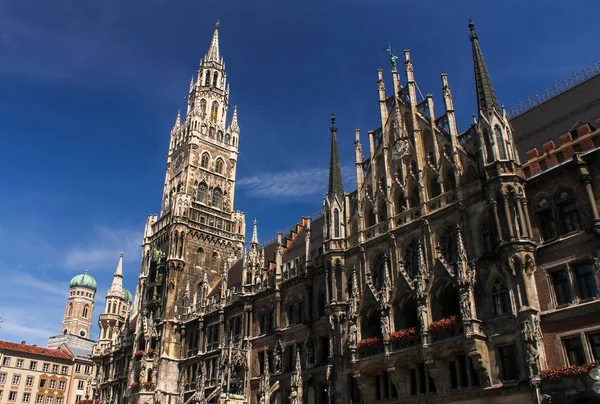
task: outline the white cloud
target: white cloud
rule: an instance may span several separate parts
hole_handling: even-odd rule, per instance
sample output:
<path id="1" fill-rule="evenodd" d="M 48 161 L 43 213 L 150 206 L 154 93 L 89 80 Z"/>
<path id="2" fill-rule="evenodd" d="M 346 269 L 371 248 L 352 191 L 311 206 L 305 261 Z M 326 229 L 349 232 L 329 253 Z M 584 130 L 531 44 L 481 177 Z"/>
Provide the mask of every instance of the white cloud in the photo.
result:
<path id="1" fill-rule="evenodd" d="M 245 190 L 249 196 L 261 198 L 286 199 L 292 199 L 307 196 L 324 196 L 327 191 L 329 171 L 329 168 L 310 168 L 292 171 L 280 172 L 269 172 L 259 173 L 249 177 L 243 178 L 237 181 L 237 186 Z M 350 166 L 342 166 L 342 173 L 343 181 L 346 189 L 353 189 L 355 185 L 355 178 L 354 167 Z"/>
<path id="2" fill-rule="evenodd" d="M 94 269 L 101 269 L 110 271 L 114 271 L 118 261 L 120 251 L 124 251 L 124 262 L 135 262 L 140 260 L 140 247 L 142 240 L 142 230 L 120 229 L 115 229 L 104 226 L 100 226 L 95 229 L 92 241 L 85 245 L 72 246 L 67 253 L 66 258 L 66 267 L 73 270 Z"/>

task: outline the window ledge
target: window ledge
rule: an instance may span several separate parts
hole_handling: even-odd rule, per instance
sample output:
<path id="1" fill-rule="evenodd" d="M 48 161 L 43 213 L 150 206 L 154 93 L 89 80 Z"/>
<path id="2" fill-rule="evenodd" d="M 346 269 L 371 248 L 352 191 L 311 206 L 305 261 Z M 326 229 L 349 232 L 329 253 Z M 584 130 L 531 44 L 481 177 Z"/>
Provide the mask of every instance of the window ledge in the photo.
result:
<path id="1" fill-rule="evenodd" d="M 598 298 L 594 298 L 594 299 L 576 304 L 563 305 L 559 306 L 554 309 L 545 311 L 541 313 L 544 321 L 555 321 L 562 320 L 578 315 L 582 315 L 595 312 L 600 311 L 600 301 Z"/>
<path id="2" fill-rule="evenodd" d="M 553 245 L 557 243 L 565 241 L 571 239 L 576 238 L 577 236 L 585 234 L 585 230 L 581 229 L 583 230 L 579 230 L 563 234 L 555 238 L 551 239 L 547 241 L 543 241 L 542 245 L 538 248 L 545 248 Z"/>

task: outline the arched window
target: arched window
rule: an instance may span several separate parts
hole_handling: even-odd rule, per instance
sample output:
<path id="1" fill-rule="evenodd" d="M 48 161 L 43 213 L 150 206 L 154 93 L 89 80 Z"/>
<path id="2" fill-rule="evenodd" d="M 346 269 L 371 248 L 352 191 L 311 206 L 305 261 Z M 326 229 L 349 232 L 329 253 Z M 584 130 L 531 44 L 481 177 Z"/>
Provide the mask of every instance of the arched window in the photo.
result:
<path id="1" fill-rule="evenodd" d="M 305 316 L 304 303 L 305 305 L 304 298 L 304 294 L 300 293 L 297 298 L 297 304 L 296 302 L 297 310 L 296 308 L 297 313 L 296 320 L 297 323 L 301 323 L 305 321 Z"/>
<path id="2" fill-rule="evenodd" d="M 83 310 L 82 314 L 83 318 L 87 318 L 88 316 L 88 305 L 85 305 L 83 309 Z"/>
<path id="3" fill-rule="evenodd" d="M 222 198 L 222 193 L 220 189 L 219 188 L 215 188 L 213 191 L 212 196 L 212 206 L 216 208 L 221 208 Z"/>
<path id="4" fill-rule="evenodd" d="M 215 71 L 213 75 L 213 86 L 217 87 L 218 77 L 218 72 Z"/>
<path id="5" fill-rule="evenodd" d="M 548 199 L 544 197 L 542 197 L 535 203 L 534 207 L 537 219 L 538 219 L 540 227 L 539 226 L 541 236 L 544 241 L 551 240 L 557 237 L 558 235 L 556 224 L 553 212 L 552 205 Z"/>
<path id="6" fill-rule="evenodd" d="M 219 130 L 217 134 L 217 140 L 221 142 L 223 142 L 223 132 Z"/>
<path id="7" fill-rule="evenodd" d="M 325 315 L 326 295 L 325 290 L 325 286 L 326 285 L 322 284 L 318 291 L 317 302 L 317 311 L 318 317 L 321 317 Z"/>
<path id="8" fill-rule="evenodd" d="M 494 129 L 495 135 L 495 139 L 498 146 L 499 155 L 499 159 L 503 160 L 507 159 L 506 145 L 503 137 L 501 128 L 497 125 Z"/>
<path id="9" fill-rule="evenodd" d="M 405 270 L 410 277 L 415 277 L 419 274 L 418 255 L 418 245 L 417 241 L 412 241 L 408 246 L 405 251 L 404 262 Z"/>
<path id="10" fill-rule="evenodd" d="M 441 186 L 436 176 L 432 176 L 431 180 L 429 183 L 429 194 L 430 198 L 434 198 L 440 195 L 441 193 Z"/>
<path id="11" fill-rule="evenodd" d="M 212 104 L 211 109 L 211 115 L 210 120 L 212 123 L 216 123 L 217 122 L 218 108 L 218 102 L 214 101 Z"/>
<path id="12" fill-rule="evenodd" d="M 111 303 L 109 300 L 108 305 L 107 313 L 111 313 L 112 311 L 112 301 Z"/>
<path id="13" fill-rule="evenodd" d="M 73 306 L 73 304 L 71 303 L 69 303 L 68 312 L 68 314 L 67 314 L 69 317 L 72 316 Z"/>
<path id="14" fill-rule="evenodd" d="M 203 153 L 201 158 L 201 162 L 200 163 L 201 167 L 207 169 L 209 164 L 209 157 L 208 153 Z"/>
<path id="15" fill-rule="evenodd" d="M 195 266 L 202 266 L 203 261 L 204 257 L 204 253 L 202 249 L 200 248 L 197 250 Z"/>
<path id="16" fill-rule="evenodd" d="M 111 339 L 112 339 L 113 333 L 113 329 L 111 328 L 113 327 L 109 328 L 109 333 L 108 338 Z"/>
<path id="17" fill-rule="evenodd" d="M 230 144 L 231 138 L 230 134 L 228 133 L 226 134 L 225 135 L 225 142 L 226 144 Z"/>
<path id="18" fill-rule="evenodd" d="M 340 236 L 340 222 L 339 211 L 338 209 L 334 209 L 334 237 L 339 238 Z"/>
<path id="19" fill-rule="evenodd" d="M 448 169 L 446 172 L 444 179 L 444 185 L 445 191 L 448 191 L 452 189 L 456 188 L 456 179 L 454 173 L 452 169 Z"/>
<path id="20" fill-rule="evenodd" d="M 509 292 L 508 291 L 505 284 L 499 279 L 497 279 L 492 289 L 492 298 L 494 314 L 498 315 L 506 313 L 511 313 L 512 311 Z"/>
<path id="21" fill-rule="evenodd" d="M 218 264 L 219 256 L 217 252 L 215 252 L 212 254 L 211 263 L 211 267 L 210 265 L 211 270 L 216 272 L 218 268 Z"/>
<path id="22" fill-rule="evenodd" d="M 492 145 L 490 139 L 489 133 L 487 129 L 483 129 L 483 136 L 485 144 L 485 147 L 487 155 L 487 163 L 491 163 L 494 159 L 494 153 Z"/>
<path id="23" fill-rule="evenodd" d="M 203 183 L 198 186 L 197 199 L 197 201 L 202 203 L 206 203 L 206 185 Z"/>
<path id="24" fill-rule="evenodd" d="M 420 203 L 420 197 L 418 187 L 415 185 L 411 190 L 409 199 L 410 207 L 411 208 L 417 207 Z"/>
<path id="25" fill-rule="evenodd" d="M 217 159 L 215 166 L 215 172 L 219 174 L 222 174 L 223 170 L 223 164 L 224 166 L 223 160 L 219 158 L 220 159 Z"/>
<path id="26" fill-rule="evenodd" d="M 200 103 L 201 109 L 201 119 L 203 120 L 206 118 L 207 102 L 205 99 L 202 99 Z"/>
<path id="27" fill-rule="evenodd" d="M 572 195 L 564 189 L 559 194 L 556 199 L 561 223 L 561 229 L 563 233 L 568 233 L 579 230 L 581 228 L 580 223 L 580 218 L 577 205 Z"/>
<path id="28" fill-rule="evenodd" d="M 403 191 L 401 191 L 401 190 L 397 192 L 397 195 L 395 199 L 395 204 L 396 214 L 399 214 L 405 211 L 407 202 Z"/>
<path id="29" fill-rule="evenodd" d="M 396 331 L 413 328 L 420 329 L 420 322 L 418 316 L 417 303 L 415 298 L 410 294 L 404 294 L 394 302 L 394 326 Z"/>
<path id="30" fill-rule="evenodd" d="M 287 302 L 287 314 L 288 326 L 290 326 L 296 323 L 295 312 L 294 302 L 294 298 L 292 295 L 288 295 Z"/>
<path id="31" fill-rule="evenodd" d="M 457 290 L 450 282 L 443 280 L 444 281 L 439 281 L 432 293 L 432 320 L 437 321 L 444 318 L 448 318 L 452 316 L 457 316 L 459 319 L 461 315 L 459 303 L 459 295 Z"/>
<path id="32" fill-rule="evenodd" d="M 204 85 L 207 86 L 210 84 L 210 77 L 211 73 L 210 70 L 207 70 L 206 72 L 205 81 Z"/>

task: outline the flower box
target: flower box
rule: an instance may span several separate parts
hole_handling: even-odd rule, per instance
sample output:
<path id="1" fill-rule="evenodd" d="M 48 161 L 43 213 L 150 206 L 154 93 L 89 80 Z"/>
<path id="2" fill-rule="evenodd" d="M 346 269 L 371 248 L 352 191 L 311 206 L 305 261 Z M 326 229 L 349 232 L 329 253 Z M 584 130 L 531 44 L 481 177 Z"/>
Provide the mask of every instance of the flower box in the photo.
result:
<path id="1" fill-rule="evenodd" d="M 413 328 L 404 329 L 393 332 L 390 335 L 390 342 L 395 342 L 414 337 L 418 335 L 417 329 L 415 327 L 411 327 Z"/>
<path id="2" fill-rule="evenodd" d="M 146 352 L 147 355 L 152 356 L 156 354 L 156 351 L 153 349 L 148 349 Z"/>
<path id="3" fill-rule="evenodd" d="M 404 349 L 416 345 L 420 343 L 420 334 L 418 329 L 414 327 L 412 328 L 404 329 L 396 331 L 390 334 L 390 342 L 394 351 Z"/>
<path id="4" fill-rule="evenodd" d="M 145 390 L 149 390 L 153 388 L 154 386 L 152 382 L 144 382 L 143 385 L 143 387 Z"/>
<path id="5" fill-rule="evenodd" d="M 372 348 L 382 346 L 383 341 L 382 341 L 381 337 L 373 337 L 371 338 L 362 339 L 362 340 L 358 342 L 357 347 L 358 350 L 363 350 L 368 348 Z"/>
<path id="6" fill-rule="evenodd" d="M 144 351 L 142 350 L 138 350 L 138 351 L 134 353 L 134 357 L 139 358 L 143 356 L 144 355 Z"/>
<path id="7" fill-rule="evenodd" d="M 592 369 L 596 366 L 595 363 L 590 363 L 583 365 L 575 365 L 563 366 L 548 370 L 541 371 L 541 378 L 544 380 L 555 380 L 560 378 L 573 376 L 588 375 Z"/>
<path id="8" fill-rule="evenodd" d="M 430 332 L 436 333 L 437 332 L 444 331 L 456 328 L 460 325 L 457 317 L 458 316 L 454 315 L 448 318 L 444 318 L 433 322 L 429 325 L 428 330 Z"/>
<path id="9" fill-rule="evenodd" d="M 129 387 L 130 387 L 131 390 L 135 390 L 139 389 L 140 385 L 140 383 L 138 382 L 135 382 L 131 383 Z"/>

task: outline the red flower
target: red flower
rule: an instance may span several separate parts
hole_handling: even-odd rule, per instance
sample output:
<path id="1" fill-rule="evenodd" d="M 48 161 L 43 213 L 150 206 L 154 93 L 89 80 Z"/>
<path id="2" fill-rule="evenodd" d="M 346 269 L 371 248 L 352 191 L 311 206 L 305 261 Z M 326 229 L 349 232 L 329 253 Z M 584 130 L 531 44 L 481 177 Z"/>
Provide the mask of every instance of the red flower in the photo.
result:
<path id="1" fill-rule="evenodd" d="M 140 385 L 139 382 L 134 382 L 132 383 L 131 383 L 129 387 L 133 390 L 138 389 Z"/>
<path id="2" fill-rule="evenodd" d="M 429 325 L 428 330 L 431 332 L 437 332 L 451 329 L 456 327 L 460 324 L 457 317 L 458 316 L 454 315 L 448 318 L 444 318 L 433 322 Z"/>
<path id="3" fill-rule="evenodd" d="M 133 354 L 135 355 L 133 356 L 138 357 L 142 357 L 144 353 L 144 351 L 143 350 L 139 350 Z"/>
<path id="4" fill-rule="evenodd" d="M 390 334 L 390 341 L 393 342 L 402 340 L 408 338 L 413 337 L 418 335 L 417 329 L 414 327 L 397 331 L 396 331 Z"/>
<path id="5" fill-rule="evenodd" d="M 582 366 L 576 365 L 562 366 L 549 370 L 541 371 L 541 378 L 545 380 L 555 380 L 563 377 L 585 375 L 589 374 L 590 372 L 596 365 L 595 363 L 589 363 Z"/>
<path id="6" fill-rule="evenodd" d="M 149 349 L 145 352 L 149 355 L 153 355 L 156 354 L 156 351 L 153 349 Z"/>
<path id="7" fill-rule="evenodd" d="M 381 346 L 383 341 L 382 341 L 381 337 L 373 337 L 371 338 L 362 339 L 362 340 L 358 342 L 357 347 L 358 350 L 360 350 L 372 347 L 376 347 Z"/>
<path id="8" fill-rule="evenodd" d="M 144 389 L 149 389 L 153 388 L 153 383 L 151 382 L 144 382 L 143 385 Z"/>

